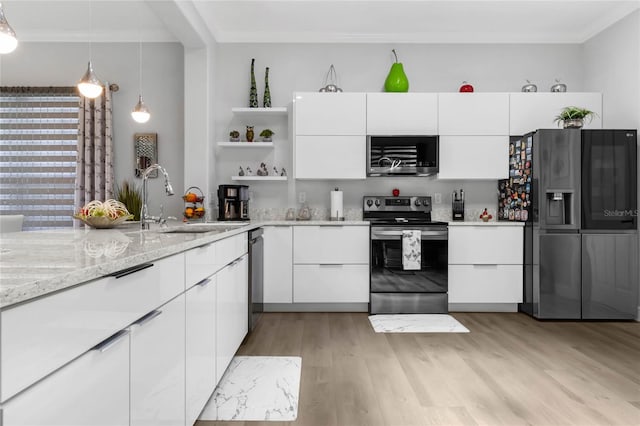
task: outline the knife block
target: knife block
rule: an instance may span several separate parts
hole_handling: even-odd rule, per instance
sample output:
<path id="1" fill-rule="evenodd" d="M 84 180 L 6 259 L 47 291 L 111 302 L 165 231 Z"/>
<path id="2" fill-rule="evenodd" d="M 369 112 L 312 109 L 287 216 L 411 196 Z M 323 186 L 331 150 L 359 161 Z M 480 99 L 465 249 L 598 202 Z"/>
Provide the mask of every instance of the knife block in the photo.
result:
<path id="1" fill-rule="evenodd" d="M 464 221 L 464 201 L 452 201 L 452 217 L 453 221 Z"/>

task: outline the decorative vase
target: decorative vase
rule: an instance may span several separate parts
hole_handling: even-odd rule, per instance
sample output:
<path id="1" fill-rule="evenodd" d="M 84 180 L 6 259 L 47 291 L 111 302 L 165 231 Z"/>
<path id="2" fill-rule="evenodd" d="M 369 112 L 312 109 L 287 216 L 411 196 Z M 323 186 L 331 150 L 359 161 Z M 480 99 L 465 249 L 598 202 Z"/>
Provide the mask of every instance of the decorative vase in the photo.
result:
<path id="1" fill-rule="evenodd" d="M 258 101 L 258 97 L 256 83 L 254 69 L 255 60 L 256 59 L 252 58 L 251 65 L 251 85 L 250 92 L 249 107 L 252 108 L 258 108 L 259 106 Z"/>
<path id="2" fill-rule="evenodd" d="M 388 75 L 385 81 L 385 92 L 408 92 L 409 86 L 408 78 L 405 73 L 403 68 L 403 64 L 398 62 L 396 53 L 394 48 L 392 51 L 395 57 L 395 61 L 392 65 Z"/>
<path id="3" fill-rule="evenodd" d="M 568 119 L 563 121 L 563 128 L 568 129 L 578 129 L 583 127 L 584 123 L 583 124 L 583 119 L 578 118 L 576 119 Z"/>
<path id="4" fill-rule="evenodd" d="M 266 109 L 267 108 L 271 107 L 271 98 L 269 84 L 269 67 L 266 67 L 265 74 L 265 87 L 263 99 L 263 105 Z"/>
<path id="5" fill-rule="evenodd" d="M 254 127 L 252 126 L 246 126 L 246 138 L 247 142 L 253 142 L 254 136 Z"/>

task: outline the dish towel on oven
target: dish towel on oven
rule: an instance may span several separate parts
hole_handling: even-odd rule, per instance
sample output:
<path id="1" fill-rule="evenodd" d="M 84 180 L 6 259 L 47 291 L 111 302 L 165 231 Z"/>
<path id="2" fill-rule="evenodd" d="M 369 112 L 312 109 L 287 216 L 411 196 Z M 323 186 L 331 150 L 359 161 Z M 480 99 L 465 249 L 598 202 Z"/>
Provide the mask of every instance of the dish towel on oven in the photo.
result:
<path id="1" fill-rule="evenodd" d="M 404 270 L 421 270 L 421 230 L 402 230 L 402 262 Z"/>

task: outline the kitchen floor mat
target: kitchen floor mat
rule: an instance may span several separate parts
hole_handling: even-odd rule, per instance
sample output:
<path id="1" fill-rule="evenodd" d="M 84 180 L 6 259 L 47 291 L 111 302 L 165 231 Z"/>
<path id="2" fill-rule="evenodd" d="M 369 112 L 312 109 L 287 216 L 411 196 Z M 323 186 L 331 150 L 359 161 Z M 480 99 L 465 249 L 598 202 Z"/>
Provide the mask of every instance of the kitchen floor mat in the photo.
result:
<path id="1" fill-rule="evenodd" d="M 234 357 L 200 416 L 198 420 L 251 421 L 292 421 L 297 418 L 301 371 L 301 357 L 241 356 Z"/>
<path id="2" fill-rule="evenodd" d="M 376 333 L 467 333 L 470 331 L 454 318 L 446 314 L 384 314 L 382 315 L 372 315 L 368 317 L 371 324 Z"/>

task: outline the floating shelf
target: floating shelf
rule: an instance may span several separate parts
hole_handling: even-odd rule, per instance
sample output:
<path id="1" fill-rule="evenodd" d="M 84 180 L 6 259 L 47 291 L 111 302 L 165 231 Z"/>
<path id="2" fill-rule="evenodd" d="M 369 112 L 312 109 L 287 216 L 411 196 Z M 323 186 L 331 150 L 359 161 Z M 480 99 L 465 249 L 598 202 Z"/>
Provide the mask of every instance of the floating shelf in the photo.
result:
<path id="1" fill-rule="evenodd" d="M 217 145 L 221 147 L 245 148 L 274 148 L 274 142 L 224 142 L 220 141 L 222 142 L 217 142 Z"/>
<path id="2" fill-rule="evenodd" d="M 287 181 L 288 177 L 286 176 L 232 176 L 231 179 L 233 181 Z"/>
<path id="3" fill-rule="evenodd" d="M 233 107 L 231 111 L 235 114 L 252 115 L 281 115 L 283 116 L 288 114 L 288 107 L 281 107 L 259 108 L 237 107 Z"/>

